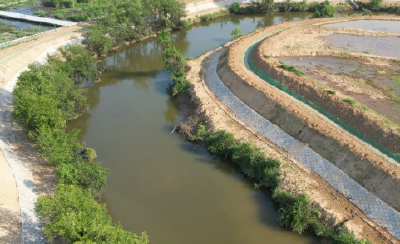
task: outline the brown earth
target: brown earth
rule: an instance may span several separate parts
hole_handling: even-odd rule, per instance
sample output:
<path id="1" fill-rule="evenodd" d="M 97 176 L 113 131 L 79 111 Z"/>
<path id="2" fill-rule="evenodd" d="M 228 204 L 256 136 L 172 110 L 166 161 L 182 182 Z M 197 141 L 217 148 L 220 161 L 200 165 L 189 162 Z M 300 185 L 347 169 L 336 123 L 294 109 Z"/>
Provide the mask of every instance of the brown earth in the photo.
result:
<path id="1" fill-rule="evenodd" d="M 252 43 L 256 38 L 261 37 L 272 31 L 302 23 L 310 24 L 320 22 L 320 18 L 286 23 L 282 23 L 262 30 L 242 38 L 230 47 L 228 64 L 218 70 L 221 79 L 237 97 L 261 115 L 280 127 L 289 134 L 304 143 L 341 169 L 372 193 L 396 209 L 400 210 L 400 199 L 389 192 L 400 192 L 400 168 L 355 138 L 304 107 L 301 103 L 295 102 L 286 94 L 281 92 L 260 79 L 245 67 L 241 59 L 242 51 Z M 255 62 L 256 57 L 252 57 Z M 258 53 L 254 51 L 253 55 Z"/>
<path id="2" fill-rule="evenodd" d="M 265 138 L 254 131 L 241 121 L 227 108 L 213 94 L 204 83 L 205 75 L 209 60 L 216 52 L 210 52 L 195 60 L 189 61 L 187 67 L 188 71 L 186 76 L 192 85 L 187 93 L 179 97 L 182 110 L 187 117 L 199 115 L 201 123 L 207 124 L 207 134 L 212 131 L 225 130 L 234 134 L 236 139 L 242 142 L 249 142 L 258 147 L 264 152 L 266 156 L 276 158 L 280 160 L 282 164 L 280 170 L 282 174 L 281 179 L 281 187 L 284 191 L 288 191 L 297 194 L 306 193 L 310 200 L 314 203 L 321 209 L 322 217 L 329 226 L 341 224 L 346 228 L 354 232 L 357 237 L 362 237 L 367 239 L 373 243 L 400 243 L 385 230 L 366 217 L 362 212 L 339 193 L 332 188 L 327 182 L 303 166 L 293 158 L 277 147 Z M 221 52 L 221 47 L 216 50 Z"/>
<path id="3" fill-rule="evenodd" d="M 295 27 L 266 39 L 257 49 L 257 66 L 292 90 L 339 118 L 368 137 L 376 141 L 394 153 L 400 154 L 400 145 L 392 142 L 400 140 L 400 126 L 393 124 L 399 121 L 399 107 L 392 102 L 389 93 L 382 93 L 382 87 L 368 85 L 368 80 L 361 76 L 354 78 L 343 73 L 335 75 L 324 75 L 322 80 L 326 81 L 332 89 L 339 88 L 338 84 L 347 83 L 341 89 L 344 94 L 373 109 L 373 111 L 350 105 L 343 101 L 344 96 L 330 96 L 327 92 L 327 87 L 307 76 L 299 77 L 292 73 L 279 68 L 279 64 L 275 58 L 266 59 L 265 54 L 275 57 L 294 57 L 315 56 L 337 57 L 356 60 L 366 64 L 379 65 L 383 69 L 390 66 L 394 62 L 399 62 L 396 58 L 347 51 L 328 45 L 327 41 L 321 38 L 334 34 L 345 34 L 359 36 L 387 36 L 396 37 L 400 34 L 339 27 L 307 26 L 305 27 Z M 319 68 L 314 71 L 321 73 Z"/>

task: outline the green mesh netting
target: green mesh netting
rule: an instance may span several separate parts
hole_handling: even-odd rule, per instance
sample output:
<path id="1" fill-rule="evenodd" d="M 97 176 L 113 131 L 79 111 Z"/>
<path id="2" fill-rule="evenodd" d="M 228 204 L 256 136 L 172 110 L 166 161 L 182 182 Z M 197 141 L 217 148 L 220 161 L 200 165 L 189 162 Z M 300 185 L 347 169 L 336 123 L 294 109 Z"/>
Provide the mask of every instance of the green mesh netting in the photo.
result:
<path id="1" fill-rule="evenodd" d="M 380 144 L 373 140 L 363 135 L 362 133 L 346 124 L 346 123 L 334 116 L 325 110 L 319 107 L 315 104 L 307 100 L 300 95 L 299 95 L 280 83 L 279 81 L 273 79 L 273 78 L 262 71 L 252 62 L 251 58 L 251 54 L 254 50 L 254 46 L 250 48 L 248 59 L 248 63 L 252 71 L 256 73 L 261 79 L 294 97 L 298 100 L 303 102 L 328 118 L 335 123 L 339 125 L 346 130 L 352 134 L 376 148 L 391 158 L 395 159 L 398 162 L 400 162 L 400 155 L 394 154 Z"/>

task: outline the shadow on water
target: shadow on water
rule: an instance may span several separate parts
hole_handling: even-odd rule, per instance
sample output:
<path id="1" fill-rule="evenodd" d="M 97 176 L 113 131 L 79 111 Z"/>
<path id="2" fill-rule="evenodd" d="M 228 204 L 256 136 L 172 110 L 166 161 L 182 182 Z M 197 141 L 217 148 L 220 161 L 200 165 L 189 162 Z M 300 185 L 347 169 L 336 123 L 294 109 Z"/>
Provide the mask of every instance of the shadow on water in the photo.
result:
<path id="1" fill-rule="evenodd" d="M 147 231 L 152 243 L 190 243 L 194 244 L 207 243 L 253 244 L 260 243 L 294 243 L 301 244 L 318 243 L 317 238 L 307 235 L 299 235 L 279 226 L 277 208 L 271 199 L 268 190 L 254 189 L 254 183 L 245 177 L 235 165 L 208 152 L 204 147 L 182 140 L 176 133 L 170 134 L 176 123 L 183 119 L 177 100 L 166 94 L 165 90 L 171 81 L 169 74 L 164 71 L 161 46 L 153 38 L 110 54 L 107 60 L 102 63 L 111 70 L 101 76 L 101 82 L 88 89 L 90 109 L 84 115 L 68 124 L 69 129 L 81 129 L 81 138 L 86 142 L 88 147 L 95 148 L 100 162 L 111 169 L 107 189 L 101 201 L 106 203 L 113 220 L 122 223 L 125 229 L 135 232 Z M 244 34 L 250 33 L 258 26 L 277 24 L 283 17 L 290 19 L 306 18 L 308 14 L 301 13 L 281 14 L 270 16 L 229 16 L 191 27 L 173 33 L 177 47 L 187 56 L 195 57 L 206 51 L 219 47 L 221 42 L 229 41 L 231 31 L 237 27 L 241 27 Z"/>

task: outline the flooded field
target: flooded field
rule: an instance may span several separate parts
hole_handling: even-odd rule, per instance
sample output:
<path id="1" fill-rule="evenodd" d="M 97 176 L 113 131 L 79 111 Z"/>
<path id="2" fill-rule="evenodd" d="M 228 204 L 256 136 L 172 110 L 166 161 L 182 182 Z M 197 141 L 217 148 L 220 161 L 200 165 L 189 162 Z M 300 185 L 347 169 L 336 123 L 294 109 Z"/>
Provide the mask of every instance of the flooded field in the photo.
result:
<path id="1" fill-rule="evenodd" d="M 400 123 L 400 106 L 389 99 L 392 96 L 400 97 L 400 62 L 395 61 L 386 66 L 379 65 L 372 63 L 366 63 L 361 60 L 331 57 L 295 57 L 291 58 L 279 58 L 284 63 L 296 67 L 308 75 L 322 83 L 351 97 L 372 109 L 379 112 L 389 118 L 396 123 Z"/>
<path id="2" fill-rule="evenodd" d="M 324 25 L 326 27 L 346 27 L 359 28 L 374 31 L 380 31 L 384 32 L 399 33 L 400 35 L 400 25 L 399 21 L 393 21 L 373 20 L 359 20 L 355 21 L 351 21 L 332 24 Z"/>
<path id="3" fill-rule="evenodd" d="M 368 53 L 381 56 L 392 57 L 400 58 L 400 37 L 382 37 L 360 36 L 356 36 L 340 34 L 337 34 L 326 37 L 321 38 L 329 41 L 329 46 L 332 46 L 340 48 L 344 48 L 345 50 L 357 52 Z M 400 21 L 398 24 L 400 25 Z"/>

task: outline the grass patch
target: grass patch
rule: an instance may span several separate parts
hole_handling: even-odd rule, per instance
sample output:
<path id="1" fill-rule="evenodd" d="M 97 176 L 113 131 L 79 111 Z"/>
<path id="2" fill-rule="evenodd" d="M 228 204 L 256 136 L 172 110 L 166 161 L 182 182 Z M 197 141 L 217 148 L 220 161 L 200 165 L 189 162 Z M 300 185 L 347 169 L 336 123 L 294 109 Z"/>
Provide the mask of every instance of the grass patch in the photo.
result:
<path id="1" fill-rule="evenodd" d="M 272 56 L 266 55 L 263 56 L 268 59 L 272 58 Z"/>
<path id="2" fill-rule="evenodd" d="M 328 90 L 328 93 L 334 95 L 336 94 L 336 91 L 332 90 Z"/>
<path id="3" fill-rule="evenodd" d="M 278 66 L 283 69 L 294 73 L 298 76 L 303 76 L 306 74 L 304 73 L 296 68 L 297 67 L 286 65 L 287 64 L 282 64 Z"/>
<path id="4" fill-rule="evenodd" d="M 342 100 L 342 101 L 349 103 L 351 105 L 355 105 L 357 102 L 356 101 L 352 99 L 347 98 Z"/>

